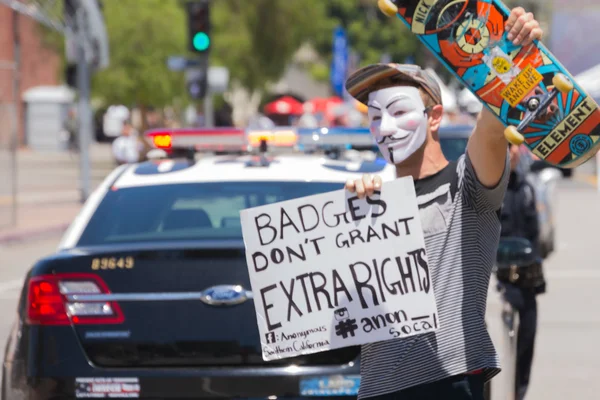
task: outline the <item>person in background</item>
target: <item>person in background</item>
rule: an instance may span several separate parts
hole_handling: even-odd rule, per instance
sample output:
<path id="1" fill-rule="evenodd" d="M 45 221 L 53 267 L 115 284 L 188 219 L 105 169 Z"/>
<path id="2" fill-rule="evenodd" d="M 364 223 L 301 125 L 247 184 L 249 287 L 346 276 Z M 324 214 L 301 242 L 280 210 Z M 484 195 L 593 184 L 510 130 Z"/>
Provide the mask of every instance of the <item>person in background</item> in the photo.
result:
<path id="1" fill-rule="evenodd" d="M 65 137 L 64 139 L 67 145 L 68 150 L 73 151 L 79 151 L 78 135 L 79 127 L 76 109 L 75 106 L 71 106 L 68 111 L 67 116 L 64 122 L 64 129 Z"/>
<path id="2" fill-rule="evenodd" d="M 234 126 L 233 117 L 233 109 L 229 103 L 223 102 L 225 103 L 214 112 L 214 125 L 217 127 L 230 127 Z"/>
<path id="3" fill-rule="evenodd" d="M 541 274 L 541 261 L 539 245 L 539 226 L 534 187 L 526 179 L 525 175 L 520 166 L 521 148 L 516 145 L 509 145 L 511 171 L 501 213 L 501 236 L 508 237 L 519 237 L 529 240 L 540 266 L 539 270 Z M 519 324 L 517 338 L 517 361 L 515 399 L 520 400 L 524 399 L 530 380 L 534 351 L 537 323 L 537 295 L 545 292 L 546 285 L 542 274 L 536 279 L 525 279 L 514 284 L 503 282 L 498 284 L 505 298 L 519 312 Z"/>
<path id="4" fill-rule="evenodd" d="M 144 147 L 143 143 L 139 140 L 139 135 L 128 118 L 123 123 L 123 128 L 119 137 L 113 141 L 112 148 L 113 155 L 118 165 L 121 165 L 127 163 L 134 163 L 139 161 L 142 157 L 141 157 Z"/>
<path id="5" fill-rule="evenodd" d="M 123 121 L 127 119 L 131 118 L 131 114 L 129 110 L 126 106 L 122 105 L 111 105 L 106 111 L 103 117 L 103 130 L 104 135 L 110 138 L 114 138 L 119 137 L 123 129 Z"/>

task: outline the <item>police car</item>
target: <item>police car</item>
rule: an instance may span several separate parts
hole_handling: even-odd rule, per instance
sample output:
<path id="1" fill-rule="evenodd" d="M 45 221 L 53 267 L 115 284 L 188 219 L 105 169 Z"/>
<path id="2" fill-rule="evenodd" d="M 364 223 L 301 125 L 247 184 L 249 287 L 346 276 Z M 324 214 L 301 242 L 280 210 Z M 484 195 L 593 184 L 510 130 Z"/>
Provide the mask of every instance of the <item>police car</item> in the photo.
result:
<path id="1" fill-rule="evenodd" d="M 116 168 L 93 193 L 63 237 L 57 253 L 38 261 L 28 273 L 20 298 L 17 317 L 7 343 L 3 371 L 2 399 L 44 399 L 100 397 L 123 398 L 169 398 L 252 397 L 322 395 L 355 395 L 358 388 L 358 348 L 353 347 L 277 361 L 263 361 L 241 232 L 239 213 L 241 209 L 341 189 L 348 178 L 359 178 L 365 173 L 381 174 L 387 181 L 395 177 L 394 167 L 356 151 L 345 158 L 337 143 L 365 143 L 365 135 L 353 139 L 353 132 L 319 131 L 298 132 L 291 130 L 248 132 L 236 129 L 212 130 L 162 130 L 148 132 L 158 150 L 167 152 L 185 147 L 198 158 L 167 158 Z"/>
<path id="2" fill-rule="evenodd" d="M 20 297 L 17 316 L 6 345 L 1 393 L 2 399 L 115 398 L 147 398 L 170 399 L 227 397 L 262 398 L 319 396 L 355 398 L 359 385 L 359 347 L 350 347 L 269 362 L 263 360 L 242 238 L 239 214 L 240 209 L 341 189 L 348 178 L 359 178 L 365 173 L 380 174 L 385 182 L 395 178 L 395 168 L 372 156 L 373 142 L 367 129 L 301 129 L 281 128 L 264 132 L 222 128 L 206 129 L 153 130 L 146 133 L 160 159 L 137 164 L 121 166 L 111 173 L 90 197 L 65 234 L 56 253 L 40 260 L 28 271 Z M 501 304 L 492 303 L 488 310 L 496 323 L 496 345 L 512 344 L 509 332 L 500 321 Z"/>

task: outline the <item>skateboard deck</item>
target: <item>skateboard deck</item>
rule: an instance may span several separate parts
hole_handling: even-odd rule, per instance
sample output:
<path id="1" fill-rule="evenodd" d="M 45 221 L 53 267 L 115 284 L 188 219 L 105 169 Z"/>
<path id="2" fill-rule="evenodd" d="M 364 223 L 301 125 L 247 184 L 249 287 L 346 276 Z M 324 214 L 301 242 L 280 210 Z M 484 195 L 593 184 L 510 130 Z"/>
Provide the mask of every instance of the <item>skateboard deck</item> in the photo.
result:
<path id="1" fill-rule="evenodd" d="M 389 16 L 397 16 L 457 79 L 475 95 L 505 126 L 505 136 L 512 144 L 524 143 L 535 155 L 549 163 L 562 168 L 573 168 L 593 157 L 600 148 L 600 107 L 575 81 L 572 76 L 539 40 L 527 46 L 516 46 L 507 39 L 508 32 L 503 29 L 511 11 L 499 0 L 378 0 L 380 11 Z"/>

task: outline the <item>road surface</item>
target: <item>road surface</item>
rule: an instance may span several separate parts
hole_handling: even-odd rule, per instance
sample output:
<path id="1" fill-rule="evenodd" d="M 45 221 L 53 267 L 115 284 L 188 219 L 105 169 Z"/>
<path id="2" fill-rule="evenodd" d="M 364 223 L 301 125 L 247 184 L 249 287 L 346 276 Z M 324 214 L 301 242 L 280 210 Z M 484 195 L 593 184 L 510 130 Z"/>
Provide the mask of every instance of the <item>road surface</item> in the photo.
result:
<path id="1" fill-rule="evenodd" d="M 600 212 L 595 208 L 600 202 L 600 195 L 593 187 L 574 181 L 564 181 L 559 184 L 556 200 L 556 216 L 558 248 L 545 264 L 548 281 L 548 293 L 539 298 L 539 315 L 538 335 L 531 388 L 526 400 L 596 400 L 600 392 L 600 316 L 600 276 L 599 257 L 595 251 L 600 245 L 597 234 L 600 230 Z M 14 317 L 16 302 L 23 276 L 26 270 L 37 258 L 53 251 L 60 238 L 55 237 L 37 242 L 16 244 L 0 249 L 3 256 L 0 272 L 0 314 L 6 317 L 0 319 L 0 338 L 2 349 Z"/>

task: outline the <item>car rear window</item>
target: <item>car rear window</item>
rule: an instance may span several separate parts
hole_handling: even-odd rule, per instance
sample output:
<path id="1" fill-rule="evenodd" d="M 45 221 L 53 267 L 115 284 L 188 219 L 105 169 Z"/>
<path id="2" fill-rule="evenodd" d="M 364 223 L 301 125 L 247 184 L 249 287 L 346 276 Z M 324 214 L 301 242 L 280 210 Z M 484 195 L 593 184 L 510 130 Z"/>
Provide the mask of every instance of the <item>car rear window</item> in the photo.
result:
<path id="1" fill-rule="evenodd" d="M 344 184 L 333 182 L 249 182 L 225 182 L 163 185 L 123 188 L 109 191 L 96 210 L 78 241 L 79 246 L 114 244 L 132 242 L 231 239 L 242 239 L 239 211 L 243 209 L 306 196 L 342 189 Z"/>

